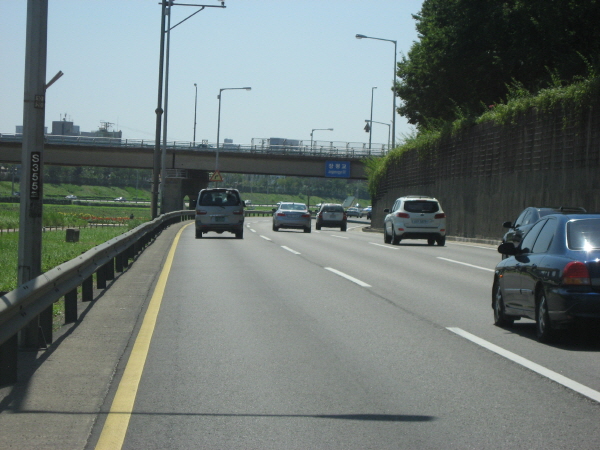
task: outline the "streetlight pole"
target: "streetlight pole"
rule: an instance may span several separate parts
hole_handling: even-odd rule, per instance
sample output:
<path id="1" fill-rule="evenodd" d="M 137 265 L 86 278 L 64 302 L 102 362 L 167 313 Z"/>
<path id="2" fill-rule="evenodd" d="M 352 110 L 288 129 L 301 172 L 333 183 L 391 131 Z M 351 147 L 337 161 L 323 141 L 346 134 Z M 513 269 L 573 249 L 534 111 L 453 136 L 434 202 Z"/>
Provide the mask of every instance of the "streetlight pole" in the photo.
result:
<path id="1" fill-rule="evenodd" d="M 216 148 L 216 153 L 215 172 L 218 171 L 219 155 L 219 149 L 220 127 L 221 105 L 221 95 L 223 91 L 228 90 L 241 90 L 241 89 L 249 91 L 251 90 L 251 87 L 241 87 L 239 88 L 222 88 L 219 90 L 218 101 L 219 99 L 218 116 L 217 141 Z"/>
<path id="2" fill-rule="evenodd" d="M 371 121 L 372 122 L 373 113 L 373 98 L 374 90 L 378 88 L 376 87 L 372 87 L 371 107 L 370 116 Z M 369 152 L 371 151 L 372 135 L 372 123 L 369 124 L 370 127 L 369 130 Z"/>
<path id="3" fill-rule="evenodd" d="M 390 124 L 371 120 L 365 120 L 365 122 L 370 123 L 370 127 L 372 128 L 372 123 L 376 123 L 380 124 L 385 125 L 388 127 L 388 150 L 389 152 L 390 142 L 390 131 L 391 127 Z"/>
<path id="4" fill-rule="evenodd" d="M 395 145 L 395 134 L 396 102 L 396 94 L 395 89 L 396 81 L 397 59 L 397 41 L 393 40 L 364 36 L 366 35 L 356 34 L 356 39 L 371 39 L 384 41 L 388 42 L 392 42 L 394 45 L 394 65 L 393 80 L 393 104 L 392 127 L 392 145 L 396 146 Z"/>
<path id="5" fill-rule="evenodd" d="M 151 214 L 152 218 L 156 218 L 158 214 L 159 191 L 164 191 L 159 187 L 164 185 L 164 180 L 166 176 L 164 165 L 166 164 L 166 128 L 164 134 L 165 145 L 164 143 L 161 156 L 161 146 L 160 142 L 161 132 L 161 119 L 164 112 L 165 114 L 165 129 L 166 127 L 166 99 L 169 95 L 165 93 L 165 111 L 162 107 L 163 85 L 165 84 L 165 92 L 168 92 L 168 82 L 163 84 L 164 67 L 165 39 L 165 34 L 170 35 L 170 31 L 193 16 L 206 8 L 225 8 L 224 1 L 221 1 L 221 5 L 207 5 L 187 4 L 179 3 L 175 5 L 174 0 L 162 0 L 161 19 L 161 32 L 160 47 L 159 70 L 158 105 L 155 111 L 157 116 L 156 121 L 155 142 L 153 158 L 152 194 L 151 203 Z M 199 9 L 172 27 L 170 27 L 170 10 L 173 5 L 178 6 L 188 6 L 199 7 Z M 165 16 L 169 13 L 169 27 L 165 30 Z M 162 170 L 162 178 L 159 185 L 159 177 Z M 168 79 L 168 60 L 166 70 Z M 161 201 L 161 205 L 165 202 Z"/>
<path id="6" fill-rule="evenodd" d="M 311 135 L 311 152 L 313 148 L 313 135 L 314 131 L 321 130 L 328 131 L 332 131 L 335 129 L 331 128 L 321 128 L 319 129 L 312 129 L 311 132 L 310 137 Z"/>
<path id="7" fill-rule="evenodd" d="M 198 84 L 194 83 L 195 89 L 195 105 L 194 124 L 193 142 L 193 146 L 195 147 L 196 131 L 196 127 L 197 121 L 196 123 L 197 113 L 197 85 Z"/>

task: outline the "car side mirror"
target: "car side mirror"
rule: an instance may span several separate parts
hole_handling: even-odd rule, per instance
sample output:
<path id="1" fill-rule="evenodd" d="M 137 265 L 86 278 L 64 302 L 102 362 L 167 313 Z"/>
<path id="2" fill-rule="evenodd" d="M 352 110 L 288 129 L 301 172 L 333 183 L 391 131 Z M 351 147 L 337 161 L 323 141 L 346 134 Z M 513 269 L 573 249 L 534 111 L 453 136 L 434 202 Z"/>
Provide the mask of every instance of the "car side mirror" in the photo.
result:
<path id="1" fill-rule="evenodd" d="M 274 212 L 278 210 L 276 208 L 272 208 L 272 212 Z"/>
<path id="2" fill-rule="evenodd" d="M 390 213 L 390 209 L 387 208 L 382 211 L 385 213 Z"/>
<path id="3" fill-rule="evenodd" d="M 519 252 L 518 251 L 517 247 L 515 247 L 514 243 L 510 242 L 505 242 L 507 243 L 503 243 L 498 246 L 498 252 L 502 254 L 511 256 L 515 255 Z"/>
<path id="4" fill-rule="evenodd" d="M 512 222 L 508 221 L 503 223 L 503 228 L 512 228 Z"/>

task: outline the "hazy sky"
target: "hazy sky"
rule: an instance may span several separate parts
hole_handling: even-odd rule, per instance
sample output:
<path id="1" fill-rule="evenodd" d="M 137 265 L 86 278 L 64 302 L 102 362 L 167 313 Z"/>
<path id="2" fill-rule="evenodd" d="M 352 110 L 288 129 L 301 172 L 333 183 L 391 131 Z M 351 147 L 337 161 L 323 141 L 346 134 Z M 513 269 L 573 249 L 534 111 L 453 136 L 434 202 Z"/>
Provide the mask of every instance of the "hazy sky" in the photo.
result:
<path id="1" fill-rule="evenodd" d="M 357 40 L 354 35 L 359 34 L 398 41 L 398 55 L 406 54 L 417 37 L 412 15 L 420 11 L 422 0 L 226 0 L 226 9 L 206 8 L 171 31 L 168 120 L 168 140 L 192 141 L 194 132 L 195 82 L 198 86 L 196 141 L 216 142 L 219 88 L 251 86 L 251 91 L 238 90 L 224 91 L 222 97 L 220 139 L 229 138 L 240 144 L 250 144 L 253 138 L 279 137 L 309 141 L 312 128 L 334 128 L 334 131 L 314 131 L 314 140 L 368 142 L 368 135 L 363 129 L 370 114 L 372 86 L 375 87 L 373 121 L 391 123 L 393 98 L 390 89 L 393 77 L 394 43 L 368 39 Z M 60 70 L 65 74 L 47 91 L 45 123 L 50 128 L 51 122 L 66 117 L 85 131 L 97 130 L 101 122 L 110 122 L 129 139 L 154 139 L 157 101 L 161 7 L 158 0 L 49 0 L 47 81 Z M 12 133 L 23 121 L 23 85 L 27 0 L 0 0 L 0 133 Z M 196 11 L 197 7 L 173 6 L 172 26 Z M 388 143 L 388 126 L 374 124 L 372 143 Z M 401 116 L 396 117 L 396 137 L 400 138 L 413 130 Z M 180 0 L 176 3 L 219 5 L 217 0 Z"/>

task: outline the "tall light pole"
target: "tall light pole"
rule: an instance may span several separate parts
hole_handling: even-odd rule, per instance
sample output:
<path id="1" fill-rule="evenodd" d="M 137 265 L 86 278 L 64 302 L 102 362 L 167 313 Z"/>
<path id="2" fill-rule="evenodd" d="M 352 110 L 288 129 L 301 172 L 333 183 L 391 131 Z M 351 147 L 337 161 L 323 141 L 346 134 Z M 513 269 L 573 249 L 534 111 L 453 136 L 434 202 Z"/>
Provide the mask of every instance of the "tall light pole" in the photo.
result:
<path id="1" fill-rule="evenodd" d="M 390 135 L 391 125 L 387 123 L 379 122 L 371 120 L 365 120 L 365 122 L 370 123 L 370 127 L 372 128 L 372 123 L 376 123 L 380 124 L 385 125 L 388 127 L 388 152 L 390 148 Z"/>
<path id="2" fill-rule="evenodd" d="M 311 135 L 311 151 L 313 148 L 313 135 L 314 131 L 321 130 L 329 131 L 333 131 L 333 128 L 321 128 L 319 129 L 312 129 L 311 132 L 310 137 Z"/>
<path id="3" fill-rule="evenodd" d="M 158 213 L 159 191 L 159 186 L 163 184 L 166 175 L 165 171 L 166 157 L 166 138 L 167 134 L 165 129 L 164 136 L 164 143 L 161 155 L 161 146 L 160 142 L 161 132 L 161 119 L 164 112 L 165 114 L 164 122 L 166 128 L 166 106 L 168 94 L 165 94 L 165 107 L 164 111 L 162 106 L 163 96 L 163 84 L 167 93 L 168 91 L 168 82 L 164 83 L 163 78 L 165 71 L 164 57 L 165 49 L 165 33 L 170 37 L 170 31 L 193 16 L 206 8 L 225 8 L 224 1 L 221 1 L 221 5 L 205 5 L 174 3 L 174 0 L 162 0 L 161 5 L 161 31 L 160 46 L 159 69 L 158 104 L 156 110 L 156 120 L 155 143 L 153 157 L 153 172 L 152 183 L 151 214 L 152 218 L 157 217 Z M 172 6 L 186 6 L 199 7 L 199 9 L 172 27 L 170 27 L 170 10 Z M 169 26 L 165 30 L 165 17 L 169 14 Z M 162 179 L 159 185 L 159 176 L 162 171 Z M 168 57 L 166 70 L 168 79 Z M 165 202 L 161 201 L 161 205 Z"/>
<path id="4" fill-rule="evenodd" d="M 196 130 L 196 126 L 197 122 L 196 123 L 197 113 L 197 85 L 198 84 L 194 83 L 195 89 L 195 106 L 194 123 L 193 142 L 193 146 L 195 147 Z"/>
<path id="5" fill-rule="evenodd" d="M 366 35 L 356 34 L 356 39 L 372 39 L 390 42 L 394 43 L 394 65 L 393 80 L 393 89 L 392 87 L 393 95 L 393 104 L 392 127 L 392 145 L 395 146 L 395 133 L 396 103 L 396 94 L 395 89 L 396 81 L 397 59 L 397 41 L 393 40 L 364 36 Z"/>
<path id="6" fill-rule="evenodd" d="M 245 90 L 250 91 L 252 87 L 241 87 L 239 88 L 222 88 L 219 90 L 218 101 L 219 99 L 218 117 L 217 140 L 216 149 L 216 153 L 215 172 L 218 171 L 219 155 L 219 147 L 220 127 L 221 105 L 221 95 L 223 91 L 228 90 Z"/>
<path id="7" fill-rule="evenodd" d="M 370 119 L 372 123 L 373 112 L 373 98 L 374 90 L 378 88 L 376 87 L 372 87 L 371 106 L 370 115 Z M 371 151 L 372 135 L 372 124 L 371 122 L 369 125 L 369 152 Z"/>

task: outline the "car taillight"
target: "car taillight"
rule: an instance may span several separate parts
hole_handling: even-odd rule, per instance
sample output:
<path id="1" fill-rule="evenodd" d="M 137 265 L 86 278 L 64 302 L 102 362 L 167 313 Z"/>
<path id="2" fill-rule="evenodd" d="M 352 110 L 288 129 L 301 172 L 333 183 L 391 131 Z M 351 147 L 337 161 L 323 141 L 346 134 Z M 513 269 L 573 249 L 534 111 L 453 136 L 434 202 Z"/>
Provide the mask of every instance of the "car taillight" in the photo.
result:
<path id="1" fill-rule="evenodd" d="M 445 213 L 440 213 L 435 215 L 435 219 L 441 219 L 446 218 L 446 217 Z"/>
<path id="2" fill-rule="evenodd" d="M 396 212 L 396 217 L 403 218 L 410 218 L 410 215 L 408 213 L 404 213 L 401 212 L 397 213 Z"/>
<path id="3" fill-rule="evenodd" d="M 590 285 L 591 283 L 589 272 L 587 266 L 583 263 L 578 261 L 574 261 L 568 263 L 563 270 L 563 274 L 562 278 L 563 284 L 568 285 Z"/>
<path id="4" fill-rule="evenodd" d="M 301 214 L 303 215 L 300 217 L 307 218 L 311 217 L 312 216 L 308 213 L 305 214 Z"/>
<path id="5" fill-rule="evenodd" d="M 347 220 L 347 215 L 344 211 L 343 216 L 343 220 Z"/>
<path id="6" fill-rule="evenodd" d="M 207 214 L 207 211 L 205 210 L 196 210 L 196 215 L 203 215 Z"/>
<path id="7" fill-rule="evenodd" d="M 233 210 L 233 215 L 243 215 L 243 210 L 235 210 L 234 212 Z"/>
<path id="8" fill-rule="evenodd" d="M 277 216 L 280 217 L 285 217 L 285 213 L 277 213 Z"/>
<path id="9" fill-rule="evenodd" d="M 322 218 L 323 217 L 323 213 L 321 212 L 319 212 L 318 215 L 319 218 Z"/>

